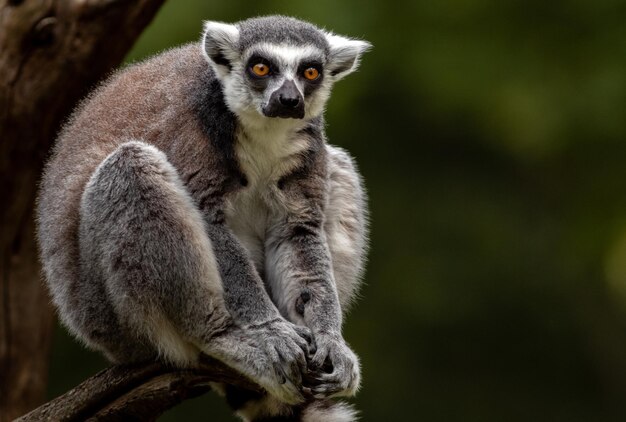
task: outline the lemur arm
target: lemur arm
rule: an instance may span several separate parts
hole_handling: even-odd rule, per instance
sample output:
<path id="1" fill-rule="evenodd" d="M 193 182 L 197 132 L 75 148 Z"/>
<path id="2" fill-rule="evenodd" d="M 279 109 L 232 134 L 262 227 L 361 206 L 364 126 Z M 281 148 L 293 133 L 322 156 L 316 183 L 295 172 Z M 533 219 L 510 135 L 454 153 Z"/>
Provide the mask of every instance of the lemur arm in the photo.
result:
<path id="1" fill-rule="evenodd" d="M 256 325 L 282 318 L 264 288 L 262 280 L 250 260 L 244 248 L 225 224 L 221 222 L 211 221 L 207 225 L 207 231 L 212 243 L 224 290 L 224 297 L 227 308 L 235 320 L 244 325 Z"/>
<path id="2" fill-rule="evenodd" d="M 186 182 L 186 189 L 194 199 L 203 217 L 207 234 L 211 242 L 222 284 L 224 298 L 227 309 L 237 323 L 243 326 L 257 325 L 281 318 L 280 314 L 265 289 L 261 278 L 254 266 L 247 252 L 227 225 L 225 217 L 225 198 L 228 193 L 240 188 L 237 182 L 236 172 L 218 160 L 203 167 L 192 167 L 186 170 L 183 163 L 178 163 L 182 171 L 182 177 Z M 202 158 L 207 161 L 212 158 L 207 152 Z M 214 138 L 221 139 L 218 133 Z"/>
<path id="3" fill-rule="evenodd" d="M 253 379 L 265 387 L 272 394 L 289 403 L 302 402 L 302 375 L 307 369 L 306 357 L 312 337 L 308 328 L 295 325 L 282 317 L 263 286 L 262 280 L 257 272 L 243 247 L 223 221 L 209 218 L 206 225 L 206 229 L 212 244 L 222 282 L 224 299 L 227 309 L 235 322 L 227 335 L 213 338 L 208 350 L 215 350 L 214 356 L 235 367 L 252 368 Z"/>
<path id="4" fill-rule="evenodd" d="M 304 325 L 311 329 L 317 348 L 310 357 L 311 369 L 308 377 L 312 394 L 318 398 L 336 395 L 353 395 L 361 382 L 358 359 L 345 342 L 341 334 L 342 314 L 328 241 L 324 226 L 329 190 L 329 181 L 327 175 L 326 148 L 308 154 L 308 165 L 279 183 L 280 202 L 287 204 L 287 209 L 282 218 L 278 218 L 270 229 L 266 242 L 266 281 L 272 297 L 283 315 L 293 322 Z"/>
<path id="5" fill-rule="evenodd" d="M 321 217 L 316 216 L 317 212 L 313 211 L 302 215 L 291 215 L 276 224 L 266 242 L 266 275 L 269 289 L 275 302 L 283 314 L 290 320 L 307 326 L 316 334 L 332 334 L 341 335 L 342 315 L 332 269 L 331 260 Z"/>

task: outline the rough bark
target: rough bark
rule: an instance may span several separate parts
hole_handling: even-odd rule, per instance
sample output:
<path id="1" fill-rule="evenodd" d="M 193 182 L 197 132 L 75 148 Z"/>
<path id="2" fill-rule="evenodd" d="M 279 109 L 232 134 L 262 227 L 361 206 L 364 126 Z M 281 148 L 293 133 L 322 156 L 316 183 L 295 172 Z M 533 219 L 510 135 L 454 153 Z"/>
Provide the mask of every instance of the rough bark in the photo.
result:
<path id="1" fill-rule="evenodd" d="M 129 365 L 112 367 L 97 374 L 63 395 L 45 404 L 20 418 L 15 422 L 61 421 L 65 422 L 82 421 L 100 422 L 107 421 L 152 421 L 168 409 L 186 399 L 195 397 L 210 390 L 209 382 L 222 382 L 260 392 L 258 387 L 218 361 L 205 357 L 200 366 L 194 369 L 181 370 L 154 363 L 133 366 Z"/>
<path id="2" fill-rule="evenodd" d="M 138 36 L 152 18 L 164 0 L 142 0 L 132 1 L 110 0 L 0 0 L 0 199 L 0 337 L 0 422 L 11 420 L 41 403 L 45 395 L 53 315 L 47 294 L 41 283 L 34 238 L 33 209 L 37 181 L 55 134 L 73 107 L 106 73 L 119 64 Z"/>

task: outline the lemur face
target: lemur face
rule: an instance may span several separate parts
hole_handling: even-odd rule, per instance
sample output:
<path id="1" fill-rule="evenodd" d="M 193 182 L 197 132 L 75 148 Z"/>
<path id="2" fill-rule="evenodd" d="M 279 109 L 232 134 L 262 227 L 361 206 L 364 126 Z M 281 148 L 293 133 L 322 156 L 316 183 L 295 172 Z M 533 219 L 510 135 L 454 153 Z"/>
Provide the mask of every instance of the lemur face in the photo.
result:
<path id="1" fill-rule="evenodd" d="M 320 99 L 328 98 L 329 83 L 324 83 L 324 70 L 326 63 L 324 51 L 313 46 L 295 47 L 288 44 L 278 44 L 260 43 L 253 46 L 246 51 L 243 57 L 244 76 L 242 80 L 248 94 L 252 99 L 257 109 L 263 116 L 270 117 L 303 119 L 308 111 L 310 116 L 319 114 Z"/>
<path id="2" fill-rule="evenodd" d="M 267 119 L 311 119 L 320 115 L 323 111 L 333 83 L 356 69 L 361 55 L 371 45 L 364 41 L 350 39 L 325 32 L 308 23 L 281 16 L 273 16 L 251 19 L 232 25 L 216 22 L 206 22 L 203 45 L 206 56 L 222 84 L 225 100 L 229 108 L 244 121 L 263 121 Z"/>

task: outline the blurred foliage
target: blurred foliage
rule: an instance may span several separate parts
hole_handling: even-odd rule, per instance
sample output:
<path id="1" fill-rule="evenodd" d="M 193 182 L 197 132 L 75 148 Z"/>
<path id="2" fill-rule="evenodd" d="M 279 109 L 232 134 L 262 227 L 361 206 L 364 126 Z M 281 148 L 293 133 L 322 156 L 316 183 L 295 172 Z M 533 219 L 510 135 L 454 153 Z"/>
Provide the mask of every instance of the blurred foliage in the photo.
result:
<path id="1" fill-rule="evenodd" d="M 233 21 L 260 14 L 282 13 L 297 16 L 340 33 L 367 39 L 376 47 L 365 57 L 360 72 L 337 84 L 327 112 L 329 141 L 348 148 L 357 159 L 368 186 L 372 212 L 372 250 L 362 300 L 346 321 L 345 336 L 363 360 L 364 387 L 355 401 L 365 421 L 402 420 L 447 421 L 626 421 L 626 78 L 626 2 L 618 0 L 440 0 L 287 2 L 275 0 L 262 2 L 180 0 L 168 2 L 128 58 L 136 61 L 174 45 L 198 39 L 202 19 Z M 105 365 L 100 357 L 85 351 L 59 329 L 53 357 L 50 396 L 60 394 Z M 210 394 L 169 412 L 161 420 L 234 420 L 221 400 Z"/>

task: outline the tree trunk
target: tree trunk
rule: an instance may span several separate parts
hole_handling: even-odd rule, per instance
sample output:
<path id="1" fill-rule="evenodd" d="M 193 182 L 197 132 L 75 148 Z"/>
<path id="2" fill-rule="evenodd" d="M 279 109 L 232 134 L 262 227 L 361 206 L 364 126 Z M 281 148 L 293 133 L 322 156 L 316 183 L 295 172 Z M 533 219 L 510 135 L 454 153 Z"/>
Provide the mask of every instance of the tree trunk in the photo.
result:
<path id="1" fill-rule="evenodd" d="M 0 196 L 2 202 L 0 212 L 0 422 L 9 421 L 40 404 L 45 399 L 51 334 L 54 320 L 49 298 L 41 281 L 34 238 L 33 209 L 37 182 L 53 139 L 61 124 L 75 105 L 106 73 L 119 64 L 138 36 L 153 17 L 164 0 L 141 0 L 133 1 L 111 0 L 0 0 Z"/>

